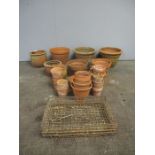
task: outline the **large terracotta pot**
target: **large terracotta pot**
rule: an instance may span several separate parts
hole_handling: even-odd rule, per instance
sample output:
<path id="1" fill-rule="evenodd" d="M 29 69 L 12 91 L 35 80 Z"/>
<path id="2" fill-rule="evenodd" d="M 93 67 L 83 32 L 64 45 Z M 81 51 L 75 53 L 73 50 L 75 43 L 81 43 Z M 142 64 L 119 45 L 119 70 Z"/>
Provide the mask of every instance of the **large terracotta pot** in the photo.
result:
<path id="1" fill-rule="evenodd" d="M 50 52 L 52 56 L 53 61 L 54 60 L 58 60 L 62 62 L 64 64 L 68 61 L 69 55 L 69 53 L 70 49 L 65 47 L 54 47 L 56 48 L 52 48 L 51 47 Z"/>
<path id="2" fill-rule="evenodd" d="M 47 60 L 46 53 L 44 50 L 34 50 L 36 51 L 32 51 L 30 54 L 31 58 L 31 64 L 36 67 L 42 67 L 44 62 Z"/>
<path id="3" fill-rule="evenodd" d="M 119 58 L 122 53 L 122 50 L 118 48 L 110 47 L 104 47 L 106 48 L 101 48 L 99 52 L 101 57 L 106 58 L 108 58 L 112 60 L 112 66 L 113 68 L 116 64 Z"/>
<path id="4" fill-rule="evenodd" d="M 75 48 L 75 54 L 76 58 L 83 59 L 87 59 L 85 60 L 89 61 L 93 58 L 95 57 L 95 49 L 94 49 L 90 47 L 77 47 L 79 48 Z"/>
<path id="5" fill-rule="evenodd" d="M 74 60 L 69 60 L 66 64 L 68 68 L 68 72 L 72 75 L 73 74 L 77 71 L 80 71 L 87 70 L 87 68 L 88 64 L 86 60 L 82 59 L 72 59 Z"/>
<path id="6" fill-rule="evenodd" d="M 51 74 L 50 71 L 53 67 L 60 66 L 58 65 L 62 64 L 62 62 L 58 60 L 52 60 L 44 62 L 45 71 L 47 75 L 50 75 Z"/>
<path id="7" fill-rule="evenodd" d="M 73 92 L 76 98 L 79 99 L 83 99 L 88 96 L 92 87 L 92 85 L 90 85 L 90 87 L 86 89 L 84 89 L 80 88 L 82 89 L 76 88 L 72 83 L 71 86 L 73 90 Z"/>

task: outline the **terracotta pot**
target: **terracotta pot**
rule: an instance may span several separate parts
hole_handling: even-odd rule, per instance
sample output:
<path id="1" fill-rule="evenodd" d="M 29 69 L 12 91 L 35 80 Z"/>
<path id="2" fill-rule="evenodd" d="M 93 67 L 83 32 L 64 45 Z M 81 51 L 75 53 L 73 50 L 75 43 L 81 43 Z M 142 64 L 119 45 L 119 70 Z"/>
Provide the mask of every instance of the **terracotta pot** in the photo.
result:
<path id="1" fill-rule="evenodd" d="M 52 84 L 55 89 L 57 85 L 57 81 L 61 78 L 52 78 Z"/>
<path id="2" fill-rule="evenodd" d="M 79 48 L 75 48 L 75 54 L 76 58 L 85 59 L 88 61 L 95 57 L 95 49 L 94 49 L 90 47 L 77 47 Z"/>
<path id="3" fill-rule="evenodd" d="M 73 74 L 77 71 L 80 71 L 87 70 L 87 68 L 88 64 L 86 60 L 82 59 L 72 59 L 74 60 L 69 60 L 66 65 L 67 65 L 69 73 Z"/>
<path id="4" fill-rule="evenodd" d="M 61 79 L 66 77 L 67 75 L 67 71 L 65 66 L 63 65 L 58 65 L 60 66 L 53 67 L 50 71 L 53 78 L 57 78 Z"/>
<path id="5" fill-rule="evenodd" d="M 93 95 L 96 96 L 101 96 L 103 89 L 104 88 L 92 88 Z"/>
<path id="6" fill-rule="evenodd" d="M 68 93 L 69 88 L 68 81 L 69 80 L 64 79 L 61 79 L 57 80 L 57 82 L 56 89 L 59 96 L 66 96 Z"/>
<path id="7" fill-rule="evenodd" d="M 92 81 L 99 82 L 101 82 L 102 83 L 104 79 L 104 77 L 99 75 L 94 75 L 93 73 L 92 77 Z"/>
<path id="8" fill-rule="evenodd" d="M 80 89 L 73 86 L 73 84 L 71 84 L 71 86 L 73 90 L 73 92 L 76 98 L 79 99 L 83 99 L 88 96 L 92 87 L 92 84 L 89 88 L 85 89 Z"/>
<path id="9" fill-rule="evenodd" d="M 95 64 L 97 65 L 93 65 L 90 70 L 91 71 L 95 74 L 102 74 L 106 72 L 107 70 L 108 69 L 104 66 L 100 64 Z"/>
<path id="10" fill-rule="evenodd" d="M 111 59 L 105 58 L 94 58 L 96 59 L 92 59 L 91 63 L 92 67 L 94 65 L 102 65 L 106 67 L 107 69 L 111 67 L 112 63 Z"/>
<path id="11" fill-rule="evenodd" d="M 54 47 L 56 48 L 52 48 L 51 47 L 50 52 L 52 56 L 52 59 L 61 61 L 64 65 L 68 60 L 69 56 L 69 53 L 70 49 L 65 47 Z"/>
<path id="12" fill-rule="evenodd" d="M 90 72 L 86 71 L 77 71 L 76 73 L 75 71 L 75 76 L 74 81 L 78 83 L 79 82 L 83 83 L 91 81 L 91 76 Z"/>
<path id="13" fill-rule="evenodd" d="M 46 74 L 50 75 L 51 74 L 50 71 L 53 67 L 60 66 L 58 65 L 62 64 L 62 62 L 58 60 L 52 60 L 44 62 L 44 65 Z"/>
<path id="14" fill-rule="evenodd" d="M 100 52 L 101 57 L 106 58 L 108 58 L 112 60 L 112 66 L 110 67 L 114 67 L 116 64 L 119 58 L 122 53 L 122 50 L 118 48 L 110 47 L 104 47 L 106 48 L 101 48 L 99 54 Z"/>
<path id="15" fill-rule="evenodd" d="M 42 67 L 44 62 L 47 60 L 46 53 L 44 50 L 34 50 L 36 51 L 32 51 L 30 54 L 31 58 L 31 64 L 36 67 Z"/>

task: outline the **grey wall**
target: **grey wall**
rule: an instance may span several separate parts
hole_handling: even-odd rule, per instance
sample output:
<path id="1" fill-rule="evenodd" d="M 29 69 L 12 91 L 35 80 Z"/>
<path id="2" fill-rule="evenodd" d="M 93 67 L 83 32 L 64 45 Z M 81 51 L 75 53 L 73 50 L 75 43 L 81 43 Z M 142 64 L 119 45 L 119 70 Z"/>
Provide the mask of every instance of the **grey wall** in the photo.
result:
<path id="1" fill-rule="evenodd" d="M 29 51 L 36 49 L 44 49 L 48 51 L 49 47 L 60 46 L 64 46 L 69 47 L 72 49 L 79 46 L 89 46 L 93 47 L 97 50 L 105 46 L 113 46 L 123 48 L 124 53 L 120 59 L 134 59 L 134 19 L 134 0 L 20 0 L 20 61 L 29 60 Z"/>

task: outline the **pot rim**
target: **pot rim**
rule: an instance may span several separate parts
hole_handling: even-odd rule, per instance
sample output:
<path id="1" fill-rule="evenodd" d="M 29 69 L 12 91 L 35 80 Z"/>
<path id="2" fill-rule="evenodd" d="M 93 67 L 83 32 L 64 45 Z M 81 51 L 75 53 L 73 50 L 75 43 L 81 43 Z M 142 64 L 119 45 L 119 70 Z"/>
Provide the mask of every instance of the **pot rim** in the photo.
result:
<path id="1" fill-rule="evenodd" d="M 74 77 L 75 78 L 74 76 L 71 80 L 71 84 L 72 83 L 82 87 L 83 86 L 91 85 L 93 83 L 90 81 L 86 84 L 80 83 L 80 84 L 74 81 Z"/>
<path id="2" fill-rule="evenodd" d="M 44 67 L 52 67 L 52 65 L 57 65 L 62 64 L 62 62 L 58 60 L 50 60 L 45 62 L 44 63 Z M 52 63 L 52 62 L 54 63 L 52 64 L 48 64 L 48 63 Z M 54 62 L 58 62 L 56 63 L 55 64 Z"/>
<path id="3" fill-rule="evenodd" d="M 49 50 L 51 54 L 54 54 L 54 55 L 66 55 L 66 54 L 69 54 L 70 49 L 68 47 L 53 47 L 53 48 L 51 48 Z M 63 52 L 61 50 L 63 50 Z M 59 51 L 60 50 L 60 51 Z M 61 52 L 60 52 L 61 51 Z"/>
<path id="4" fill-rule="evenodd" d="M 71 83 L 71 85 L 72 89 L 80 91 L 84 91 L 89 90 L 92 88 L 92 83 L 89 88 L 81 89 L 74 87 L 73 83 Z"/>
<path id="5" fill-rule="evenodd" d="M 31 57 L 32 56 L 36 56 L 45 55 L 46 53 L 46 51 L 42 49 L 38 49 L 40 50 L 34 50 L 30 52 Z"/>
<path id="6" fill-rule="evenodd" d="M 112 47 L 104 47 L 100 49 L 100 53 L 103 54 L 116 55 L 121 55 L 122 54 L 122 50 L 120 48 Z"/>
<path id="7" fill-rule="evenodd" d="M 78 47 L 74 49 L 75 51 L 75 53 L 83 55 L 87 55 L 94 54 L 95 53 L 95 49 L 91 47 Z"/>

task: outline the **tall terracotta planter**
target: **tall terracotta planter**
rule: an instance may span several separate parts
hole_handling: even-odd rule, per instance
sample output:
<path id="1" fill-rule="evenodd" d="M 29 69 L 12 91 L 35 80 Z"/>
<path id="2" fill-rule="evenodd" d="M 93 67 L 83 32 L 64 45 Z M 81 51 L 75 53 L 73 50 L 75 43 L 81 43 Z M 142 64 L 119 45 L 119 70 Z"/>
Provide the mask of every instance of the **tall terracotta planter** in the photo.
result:
<path id="1" fill-rule="evenodd" d="M 56 48 L 51 48 L 50 51 L 51 55 L 53 60 L 58 60 L 62 62 L 64 64 L 67 62 L 69 57 L 69 53 L 70 49 L 65 47 L 54 47 Z"/>
<path id="2" fill-rule="evenodd" d="M 30 54 L 31 58 L 31 64 L 36 67 L 42 67 L 44 62 L 47 60 L 46 53 L 44 50 L 34 50 L 36 51 L 32 51 Z"/>
<path id="3" fill-rule="evenodd" d="M 57 80 L 57 82 L 56 89 L 59 96 L 66 96 L 68 93 L 69 89 L 68 80 L 64 79 L 61 79 Z"/>
<path id="4" fill-rule="evenodd" d="M 99 54 L 100 52 L 100 56 L 104 58 L 108 58 L 112 60 L 112 67 L 114 67 L 117 63 L 118 60 L 122 53 L 122 50 L 118 48 L 110 47 L 104 47 L 106 48 L 101 48 Z"/>
<path id="5" fill-rule="evenodd" d="M 50 70 L 55 67 L 60 65 L 61 63 L 62 65 L 62 62 L 58 60 L 52 60 L 44 62 L 45 71 L 47 75 L 50 75 Z"/>
<path id="6" fill-rule="evenodd" d="M 90 47 L 77 47 L 79 48 L 75 48 L 75 54 L 76 58 L 82 59 L 86 59 L 88 62 L 93 58 L 95 57 L 95 49 L 94 49 Z"/>

